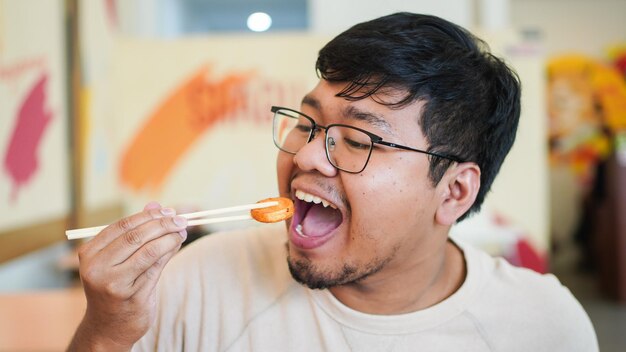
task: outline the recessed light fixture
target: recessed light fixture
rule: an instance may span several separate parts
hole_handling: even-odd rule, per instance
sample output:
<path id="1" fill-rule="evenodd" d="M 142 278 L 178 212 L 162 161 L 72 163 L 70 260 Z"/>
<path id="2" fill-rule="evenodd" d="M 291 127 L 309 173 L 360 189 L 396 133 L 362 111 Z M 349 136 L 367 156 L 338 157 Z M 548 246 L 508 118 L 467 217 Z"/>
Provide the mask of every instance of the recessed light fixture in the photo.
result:
<path id="1" fill-rule="evenodd" d="M 271 27 L 272 21 L 271 17 L 267 13 L 261 12 L 256 12 L 248 16 L 247 23 L 248 28 L 252 31 L 259 32 L 263 32 L 267 30 Z"/>

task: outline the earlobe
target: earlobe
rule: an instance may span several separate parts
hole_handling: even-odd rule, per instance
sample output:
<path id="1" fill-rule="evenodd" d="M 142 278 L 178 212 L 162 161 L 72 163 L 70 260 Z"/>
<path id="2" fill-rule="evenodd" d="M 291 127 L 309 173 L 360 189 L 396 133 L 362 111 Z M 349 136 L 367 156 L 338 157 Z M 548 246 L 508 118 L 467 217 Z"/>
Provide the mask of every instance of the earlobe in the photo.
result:
<path id="1" fill-rule="evenodd" d="M 441 198 L 434 218 L 439 225 L 450 226 L 454 224 L 458 218 L 462 216 L 474 203 L 480 187 L 480 168 L 474 163 L 466 162 L 468 163 L 461 163 L 448 170 L 437 187 L 442 187 L 440 192 Z"/>

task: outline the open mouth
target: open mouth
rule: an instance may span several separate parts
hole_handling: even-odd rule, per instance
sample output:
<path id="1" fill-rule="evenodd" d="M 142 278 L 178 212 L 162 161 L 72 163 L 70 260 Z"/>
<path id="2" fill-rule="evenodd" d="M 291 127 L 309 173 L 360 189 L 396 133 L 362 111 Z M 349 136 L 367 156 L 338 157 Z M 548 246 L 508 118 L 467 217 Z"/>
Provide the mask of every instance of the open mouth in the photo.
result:
<path id="1" fill-rule="evenodd" d="M 310 240 L 320 239 L 330 234 L 341 225 L 343 218 L 342 214 L 334 204 L 329 201 L 297 189 L 295 193 L 295 213 L 291 225 L 292 229 L 298 236 L 312 239 Z"/>

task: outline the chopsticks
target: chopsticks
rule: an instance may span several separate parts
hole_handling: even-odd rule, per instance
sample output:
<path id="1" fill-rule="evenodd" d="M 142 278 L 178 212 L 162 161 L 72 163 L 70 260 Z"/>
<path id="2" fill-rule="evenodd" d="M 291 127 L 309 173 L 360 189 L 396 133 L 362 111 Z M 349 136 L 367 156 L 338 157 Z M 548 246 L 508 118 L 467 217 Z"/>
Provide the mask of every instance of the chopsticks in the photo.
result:
<path id="1" fill-rule="evenodd" d="M 188 221 L 187 227 L 233 221 L 248 220 L 252 218 L 249 212 L 243 215 L 238 215 L 201 219 L 200 218 L 221 214 L 264 208 L 278 205 L 278 201 L 269 201 L 265 202 L 243 205 L 202 211 L 184 214 L 179 214 L 179 216 L 189 219 L 196 219 Z M 101 231 L 109 225 L 93 227 L 68 230 L 67 229 L 66 236 L 68 240 L 81 239 L 95 236 Z"/>

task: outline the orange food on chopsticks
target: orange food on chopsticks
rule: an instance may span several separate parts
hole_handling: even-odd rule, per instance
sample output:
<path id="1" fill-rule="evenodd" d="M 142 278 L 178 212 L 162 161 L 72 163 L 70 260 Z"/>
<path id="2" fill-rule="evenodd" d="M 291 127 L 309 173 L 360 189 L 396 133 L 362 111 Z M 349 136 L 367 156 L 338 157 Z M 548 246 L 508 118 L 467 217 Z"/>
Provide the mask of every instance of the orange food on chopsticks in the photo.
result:
<path id="1" fill-rule="evenodd" d="M 260 222 L 266 223 L 270 223 L 282 221 L 286 220 L 292 217 L 294 213 L 294 205 L 291 199 L 280 197 L 275 198 L 269 198 L 262 200 L 256 203 L 271 202 L 273 201 L 278 202 L 278 205 L 258 209 L 254 209 L 250 211 L 251 216 L 256 220 Z"/>

